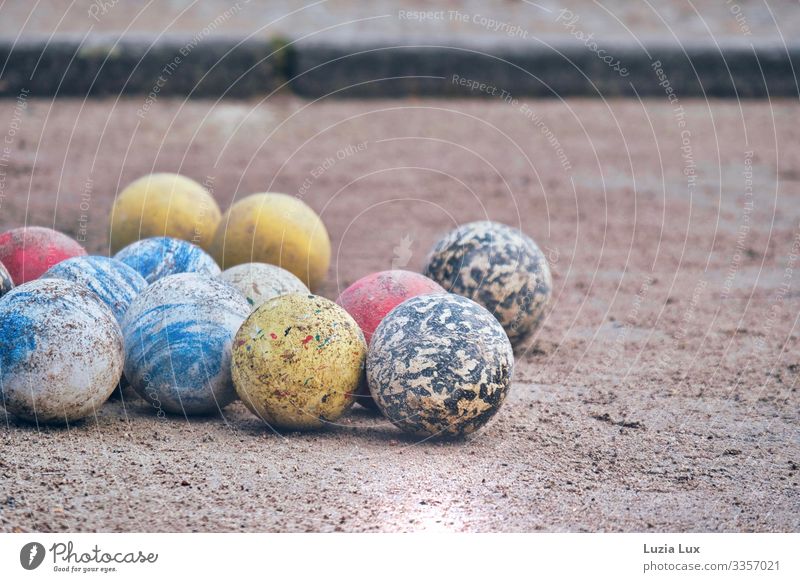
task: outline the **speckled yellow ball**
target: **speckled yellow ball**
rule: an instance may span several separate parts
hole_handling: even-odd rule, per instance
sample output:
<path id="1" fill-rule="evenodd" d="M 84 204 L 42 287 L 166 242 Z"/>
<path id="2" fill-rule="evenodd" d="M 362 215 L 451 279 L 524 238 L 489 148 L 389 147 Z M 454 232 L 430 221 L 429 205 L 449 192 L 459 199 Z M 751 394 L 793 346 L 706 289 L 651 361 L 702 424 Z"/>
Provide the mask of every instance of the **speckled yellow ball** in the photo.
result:
<path id="1" fill-rule="evenodd" d="M 156 173 L 139 178 L 126 187 L 118 196 L 114 204 L 111 215 L 110 241 L 112 255 L 131 243 L 145 238 L 165 236 L 189 241 L 207 250 L 216 231 L 221 215 L 218 205 L 208 191 L 199 183 L 184 176 L 168 173 Z"/>
<path id="2" fill-rule="evenodd" d="M 238 331 L 234 341 L 232 371 L 233 381 L 239 397 L 253 413 L 276 428 L 301 430 L 318 428 L 339 418 L 353 403 L 364 376 L 367 346 L 358 324 L 344 309 L 327 299 L 310 294 L 290 293 L 269 300 L 251 314 Z"/>
<path id="3" fill-rule="evenodd" d="M 271 193 L 260 193 L 251 195 L 233 204 L 225 214 L 220 222 L 210 249 L 211 254 L 224 269 L 248 262 L 262 262 L 280 266 L 297 276 L 313 291 L 319 287 L 326 275 L 330 263 L 331 245 L 327 231 L 320 217 L 307 205 L 299 199 L 285 194 Z"/>

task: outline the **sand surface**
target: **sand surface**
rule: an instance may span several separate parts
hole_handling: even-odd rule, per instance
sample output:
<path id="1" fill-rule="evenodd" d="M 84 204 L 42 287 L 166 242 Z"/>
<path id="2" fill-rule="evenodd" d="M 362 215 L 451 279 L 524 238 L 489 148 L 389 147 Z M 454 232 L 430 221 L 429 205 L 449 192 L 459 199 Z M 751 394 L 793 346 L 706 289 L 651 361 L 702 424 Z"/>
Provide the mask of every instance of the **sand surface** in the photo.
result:
<path id="1" fill-rule="evenodd" d="M 141 116 L 142 99 L 94 101 L 28 99 L 24 108 L 12 99 L 0 102 L 0 138 L 7 149 L 0 166 L 0 227 L 47 224 L 84 239 L 91 252 L 107 251 L 108 213 L 115 194 L 129 181 L 151 171 L 179 171 L 209 185 L 223 208 L 233 199 L 258 191 L 280 191 L 301 196 L 323 216 L 331 235 L 335 258 L 322 294 L 331 298 L 364 273 L 394 267 L 419 269 L 436 237 L 458 223 L 487 217 L 521 227 L 545 249 L 555 275 L 551 311 L 534 344 L 518 355 L 514 387 L 503 409 L 486 429 L 463 443 L 416 442 L 371 413 L 357 408 L 328 432 L 276 435 L 237 402 L 212 419 L 158 418 L 143 400 L 110 401 L 95 418 L 67 429 L 30 426 L 4 416 L 0 436 L 0 530 L 7 531 L 551 531 L 796 531 L 800 525 L 800 423 L 798 314 L 800 310 L 800 131 L 797 102 L 682 102 L 679 114 L 665 100 L 505 102 L 501 100 L 318 102 L 279 97 L 266 102 L 158 101 Z"/>

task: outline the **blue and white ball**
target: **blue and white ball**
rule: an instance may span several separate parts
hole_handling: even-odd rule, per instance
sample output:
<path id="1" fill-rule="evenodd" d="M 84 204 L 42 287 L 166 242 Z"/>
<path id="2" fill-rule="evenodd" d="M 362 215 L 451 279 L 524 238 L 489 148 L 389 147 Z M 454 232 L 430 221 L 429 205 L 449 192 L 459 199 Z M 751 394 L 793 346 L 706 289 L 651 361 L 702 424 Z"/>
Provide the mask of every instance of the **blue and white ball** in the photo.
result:
<path id="1" fill-rule="evenodd" d="M 237 397 L 231 378 L 231 350 L 233 338 L 250 311 L 249 303 L 237 290 L 225 282 L 193 273 L 184 273 L 165 277 L 152 284 L 134 300 L 125 317 L 123 324 L 125 343 L 125 376 L 137 392 L 159 411 L 187 415 L 216 414 Z"/>
<path id="2" fill-rule="evenodd" d="M 131 267 L 141 274 L 148 283 L 152 283 L 166 276 L 188 272 L 201 274 L 212 277 L 219 275 L 221 270 L 212 257 L 199 247 L 185 241 L 168 237 L 155 237 L 137 241 L 123 248 L 113 257 Z"/>
<path id="3" fill-rule="evenodd" d="M 3 264 L 0 261 L 0 297 L 4 296 L 7 293 L 14 288 L 13 280 Z"/>
<path id="4" fill-rule="evenodd" d="M 55 279 L 38 279 L 15 288 L 0 299 L 0 390 L 3 404 L 8 412 L 27 421 L 42 423 L 70 423 L 95 413 L 108 398 L 120 380 L 123 366 L 123 343 L 121 331 L 112 311 L 88 288 L 70 281 Z"/>
<path id="5" fill-rule="evenodd" d="M 86 286 L 100 298 L 112 311 L 120 325 L 124 315 L 133 299 L 147 287 L 147 281 L 135 270 L 121 261 L 101 256 L 82 256 L 65 260 L 49 269 L 41 278 L 48 278 L 69 280 Z"/>

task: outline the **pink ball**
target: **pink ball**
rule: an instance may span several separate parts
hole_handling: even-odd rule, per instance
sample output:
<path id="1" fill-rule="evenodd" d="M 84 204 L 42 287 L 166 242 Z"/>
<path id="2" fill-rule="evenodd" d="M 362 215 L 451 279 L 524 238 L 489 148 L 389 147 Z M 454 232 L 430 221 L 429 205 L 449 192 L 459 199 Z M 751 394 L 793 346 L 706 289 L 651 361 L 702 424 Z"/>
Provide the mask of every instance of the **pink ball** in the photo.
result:
<path id="1" fill-rule="evenodd" d="M 51 267 L 69 258 L 86 255 L 86 250 L 77 242 L 64 234 L 48 228 L 40 227 L 27 227 L 10 230 L 0 235 L 0 260 L 5 266 L 16 286 L 38 278 Z"/>
<path id="2" fill-rule="evenodd" d="M 336 302 L 352 316 L 360 327 L 368 344 L 375 330 L 386 315 L 400 303 L 415 296 L 447 292 L 441 286 L 429 278 L 418 273 L 402 270 L 391 270 L 373 273 L 358 280 L 342 292 Z M 357 402 L 368 408 L 376 408 L 366 385 L 359 390 Z"/>

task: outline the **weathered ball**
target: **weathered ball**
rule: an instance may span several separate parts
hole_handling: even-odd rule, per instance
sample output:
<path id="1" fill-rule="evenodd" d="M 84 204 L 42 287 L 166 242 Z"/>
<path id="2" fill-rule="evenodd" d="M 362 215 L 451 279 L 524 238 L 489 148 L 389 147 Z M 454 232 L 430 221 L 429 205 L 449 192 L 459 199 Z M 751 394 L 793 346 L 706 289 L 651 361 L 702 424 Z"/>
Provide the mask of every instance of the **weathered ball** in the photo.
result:
<path id="1" fill-rule="evenodd" d="M 145 289 L 132 303 L 123 321 L 123 331 L 125 342 L 125 376 L 136 391 L 159 411 L 187 415 L 216 414 L 236 398 L 230 373 L 232 339 L 251 309 L 238 291 L 223 281 L 194 273 L 183 273 L 162 278 Z"/>
<path id="2" fill-rule="evenodd" d="M 287 429 L 307 429 L 318 428 L 339 418 L 354 403 L 354 396 L 363 380 L 366 344 L 359 326 L 346 311 L 331 301 L 314 295 L 293 293 L 270 299 L 250 315 L 236 335 L 233 356 L 233 380 L 239 397 L 252 412 L 272 426 Z"/>
<path id="3" fill-rule="evenodd" d="M 113 257 L 136 270 L 149 284 L 167 276 L 182 273 L 191 272 L 200 274 L 210 277 L 214 277 L 220 274 L 221 270 L 212 257 L 200 248 L 192 244 L 182 240 L 166 237 L 155 237 L 135 242 L 124 248 Z"/>
<path id="4" fill-rule="evenodd" d="M 295 274 L 312 290 L 317 289 L 326 276 L 330 261 L 331 251 L 330 239 L 321 218 L 306 204 L 293 196 L 274 193 L 263 193 L 251 195 L 233 204 L 221 219 L 209 251 L 224 269 L 244 263 L 259 262 L 277 265 Z"/>
<path id="5" fill-rule="evenodd" d="M 360 326 L 368 345 L 375 330 L 386 314 L 408 298 L 425 294 L 447 292 L 437 283 L 421 274 L 403 270 L 390 270 L 373 273 L 363 277 L 352 284 L 339 295 L 336 302 L 346 310 Z"/>
<path id="6" fill-rule="evenodd" d="M 0 299 L 0 390 L 5 409 L 19 418 L 38 423 L 68 423 L 94 414 L 108 398 L 120 379 L 123 366 L 123 342 L 120 328 L 111 310 L 88 288 L 70 281 L 53 279 L 41 279 L 18 286 Z"/>
<path id="7" fill-rule="evenodd" d="M 425 294 L 446 292 L 440 285 L 421 274 L 403 270 L 390 270 L 373 273 L 359 279 L 342 292 L 336 302 L 346 310 L 360 326 L 368 346 L 375 330 L 386 314 L 408 298 Z M 357 397 L 357 402 L 368 408 L 377 408 L 365 383 Z"/>
<path id="8" fill-rule="evenodd" d="M 137 271 L 120 261 L 102 256 L 85 256 L 68 259 L 53 267 L 43 274 L 41 278 L 48 278 L 68 280 L 86 286 L 93 292 L 111 309 L 120 324 L 124 315 L 133 299 L 147 286 L 147 282 Z"/>
<path id="9" fill-rule="evenodd" d="M 77 256 L 87 255 L 85 249 L 77 242 L 63 233 L 44 227 L 23 227 L 8 231 L 0 235 L 0 260 L 10 274 L 15 286 L 38 278 L 51 267 L 66 259 Z"/>
<path id="10" fill-rule="evenodd" d="M 10 291 L 14 286 L 11 276 L 6 269 L 0 261 L 0 297 L 1 297 Z"/>
<path id="11" fill-rule="evenodd" d="M 437 243 L 429 256 L 423 273 L 451 292 L 470 298 L 483 306 L 492 313 L 502 325 L 512 343 L 517 344 L 537 328 L 543 317 L 552 289 L 551 273 L 546 258 L 533 240 L 518 230 L 496 222 L 480 221 L 463 225 L 452 231 Z"/>
<path id="12" fill-rule="evenodd" d="M 219 207 L 209 192 L 200 183 L 181 175 L 169 173 L 156 173 L 139 178 L 126 187 L 118 196 L 112 209 L 110 231 L 111 252 L 115 253 L 135 241 L 150 237 L 165 236 L 186 240 L 207 249 L 216 229 L 221 215 Z"/>
<path id="13" fill-rule="evenodd" d="M 221 273 L 220 278 L 237 288 L 245 297 L 253 310 L 260 306 L 268 300 L 277 296 L 293 292 L 306 293 L 310 291 L 303 282 L 292 273 L 280 267 L 264 263 L 246 263 L 229 268 Z"/>
<path id="14" fill-rule="evenodd" d="M 490 312 L 469 299 L 451 294 L 433 294 L 414 297 L 402 303 L 385 317 L 373 335 L 367 361 L 367 377 L 372 395 L 383 414 L 402 430 L 421 436 L 463 436 L 478 430 L 498 411 L 508 391 L 513 373 L 514 359 L 511 345 L 503 329 Z"/>

